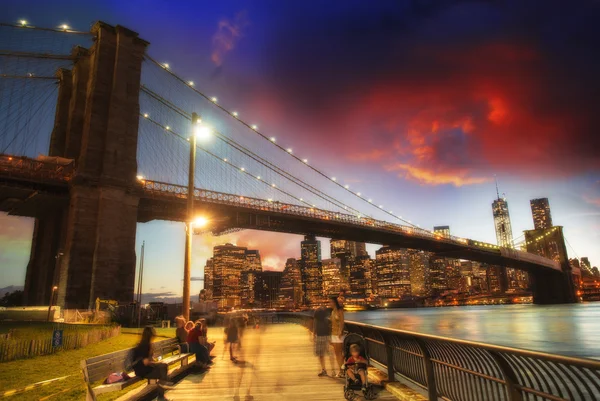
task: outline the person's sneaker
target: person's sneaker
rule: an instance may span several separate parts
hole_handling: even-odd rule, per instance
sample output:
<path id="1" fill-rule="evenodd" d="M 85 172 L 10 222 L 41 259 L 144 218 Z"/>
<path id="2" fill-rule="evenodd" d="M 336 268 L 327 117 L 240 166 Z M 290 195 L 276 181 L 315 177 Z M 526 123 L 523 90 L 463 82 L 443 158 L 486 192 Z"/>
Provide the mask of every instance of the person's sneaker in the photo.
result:
<path id="1" fill-rule="evenodd" d="M 345 372 L 341 371 L 335 376 L 339 378 L 344 378 L 345 376 Z"/>
<path id="2" fill-rule="evenodd" d="M 318 375 L 320 377 L 322 377 L 327 376 L 327 372 L 324 368 Z"/>
<path id="3" fill-rule="evenodd" d="M 362 389 L 362 390 L 363 395 L 366 395 L 368 390 L 367 391 L 367 387 L 363 386 Z"/>

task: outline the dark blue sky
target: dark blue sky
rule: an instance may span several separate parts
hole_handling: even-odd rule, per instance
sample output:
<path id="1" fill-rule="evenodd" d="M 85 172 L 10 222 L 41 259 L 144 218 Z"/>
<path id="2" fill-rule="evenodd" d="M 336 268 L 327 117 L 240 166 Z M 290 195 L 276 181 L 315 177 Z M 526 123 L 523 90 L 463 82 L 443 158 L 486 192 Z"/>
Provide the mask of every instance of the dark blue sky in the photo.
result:
<path id="1" fill-rule="evenodd" d="M 162 62 L 168 62 L 176 73 L 196 82 L 198 88 L 219 98 L 219 102 L 255 120 L 268 136 L 273 133 L 324 170 L 344 179 L 369 196 L 426 227 L 448 224 L 457 235 L 495 242 L 490 205 L 495 195 L 493 177 L 496 173 L 509 202 L 515 238 L 532 225 L 528 199 L 549 196 L 555 224 L 564 225 L 568 240 L 579 256 L 589 255 L 593 264 L 600 265 L 600 156 L 598 97 L 600 93 L 600 34 L 597 22 L 600 16 L 599 1 L 329 1 L 212 1 L 11 1 L 3 2 L 3 23 L 26 19 L 32 24 L 46 27 L 64 24 L 86 31 L 96 19 L 126 26 L 150 42 L 149 55 Z M 177 224 L 157 222 L 139 226 L 138 239 L 151 244 L 150 270 L 156 282 L 148 287 L 178 294 L 180 273 L 184 230 Z M 6 284 L 19 284 L 23 280 L 32 222 L 0 216 L 0 263 L 10 270 Z M 234 234 L 230 240 L 260 248 L 267 266 L 281 270 L 286 257 L 299 256 L 299 237 L 249 232 Z M 197 238 L 194 276 L 199 276 L 209 247 L 228 238 Z M 167 264 L 172 274 L 160 273 Z"/>

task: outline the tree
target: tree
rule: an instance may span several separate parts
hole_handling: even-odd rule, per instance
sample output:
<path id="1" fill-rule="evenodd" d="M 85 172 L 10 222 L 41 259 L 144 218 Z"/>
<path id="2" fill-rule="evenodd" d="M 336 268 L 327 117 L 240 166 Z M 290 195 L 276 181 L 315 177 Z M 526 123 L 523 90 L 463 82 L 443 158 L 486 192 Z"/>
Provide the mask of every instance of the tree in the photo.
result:
<path id="1" fill-rule="evenodd" d="M 17 306 L 22 306 L 23 302 L 23 291 L 21 290 L 17 290 L 12 292 L 13 293 L 7 292 L 0 300 L 0 306 L 6 307 Z"/>

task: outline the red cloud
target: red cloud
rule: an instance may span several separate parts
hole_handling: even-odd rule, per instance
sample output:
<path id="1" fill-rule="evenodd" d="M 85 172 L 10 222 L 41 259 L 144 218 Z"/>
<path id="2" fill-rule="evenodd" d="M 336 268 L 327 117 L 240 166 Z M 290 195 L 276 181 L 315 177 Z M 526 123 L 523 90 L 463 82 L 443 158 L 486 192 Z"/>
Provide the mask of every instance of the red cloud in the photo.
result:
<path id="1" fill-rule="evenodd" d="M 591 129 L 590 116 L 566 104 L 562 108 L 551 97 L 556 95 L 544 72 L 543 57 L 530 48 L 505 44 L 487 44 L 451 52 L 434 48 L 419 49 L 416 53 L 422 58 L 417 62 L 435 65 L 436 74 L 417 71 L 399 71 L 398 76 L 372 85 L 367 95 L 354 104 L 354 110 L 348 113 L 353 120 L 343 125 L 358 127 L 354 132 L 347 132 L 349 148 L 364 147 L 364 141 L 361 137 L 368 126 L 383 133 L 370 139 L 370 147 L 358 153 L 350 153 L 349 159 L 356 161 L 382 161 L 382 165 L 389 171 L 402 171 L 401 176 L 427 184 L 451 184 L 457 186 L 489 182 L 493 172 L 516 172 L 529 176 L 566 175 L 599 168 L 600 160 L 592 151 L 579 152 L 583 138 Z"/>

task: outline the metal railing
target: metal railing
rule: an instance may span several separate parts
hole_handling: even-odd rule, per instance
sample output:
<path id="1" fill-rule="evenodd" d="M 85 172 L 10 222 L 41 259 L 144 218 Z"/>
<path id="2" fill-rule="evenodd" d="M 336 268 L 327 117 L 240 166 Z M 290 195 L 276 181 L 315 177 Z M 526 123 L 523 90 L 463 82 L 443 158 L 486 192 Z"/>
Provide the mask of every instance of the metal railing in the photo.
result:
<path id="1" fill-rule="evenodd" d="M 387 372 L 389 378 L 403 378 L 426 390 L 429 400 L 470 401 L 600 401 L 600 361 L 556 355 L 418 333 L 346 321 L 345 328 L 347 332 L 361 334 L 366 340 L 368 353 L 372 365 Z M 289 313 L 278 313 L 272 321 L 299 323 L 310 329 L 312 325 L 312 318 L 308 315 Z"/>

